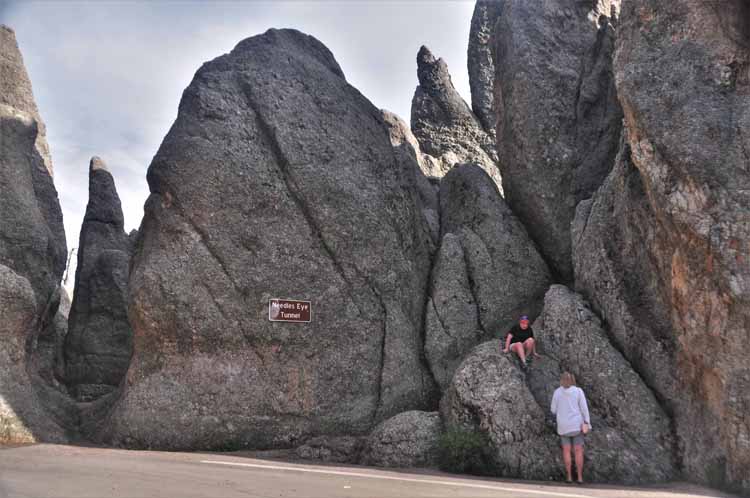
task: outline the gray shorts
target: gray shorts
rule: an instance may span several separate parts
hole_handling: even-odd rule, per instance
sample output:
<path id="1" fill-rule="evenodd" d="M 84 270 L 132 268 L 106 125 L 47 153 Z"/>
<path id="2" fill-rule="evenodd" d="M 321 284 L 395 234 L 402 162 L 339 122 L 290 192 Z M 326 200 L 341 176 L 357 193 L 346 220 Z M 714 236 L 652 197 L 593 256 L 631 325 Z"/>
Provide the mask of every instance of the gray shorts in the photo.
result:
<path id="1" fill-rule="evenodd" d="M 570 432 L 560 436 L 562 446 L 584 446 L 584 435 L 579 431 L 574 432 Z"/>

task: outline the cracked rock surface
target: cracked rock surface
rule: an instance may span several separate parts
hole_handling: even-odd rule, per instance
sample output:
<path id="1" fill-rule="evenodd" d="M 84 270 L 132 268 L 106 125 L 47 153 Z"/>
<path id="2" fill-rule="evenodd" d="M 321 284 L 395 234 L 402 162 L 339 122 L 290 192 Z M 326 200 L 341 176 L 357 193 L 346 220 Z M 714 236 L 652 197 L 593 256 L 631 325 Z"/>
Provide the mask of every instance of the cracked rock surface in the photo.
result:
<path id="1" fill-rule="evenodd" d="M 492 337 L 504 336 L 521 314 L 537 315 L 541 310 L 544 294 L 551 282 L 547 267 L 524 228 L 505 203 L 494 183 L 484 170 L 475 165 L 460 165 L 451 170 L 440 183 L 441 243 L 432 274 L 426 315 L 425 352 L 434 376 L 442 388 L 448 387 L 455 369 L 465 355 L 477 344 Z"/>
<path id="2" fill-rule="evenodd" d="M 66 426 L 70 421 L 70 405 L 55 377 L 55 356 L 58 350 L 65 323 L 58 311 L 60 300 L 59 284 L 65 265 L 67 251 L 61 210 L 51 174 L 52 170 L 44 136 L 44 125 L 39 116 L 26 70 L 12 30 L 0 24 L 0 443 L 63 442 L 67 440 Z"/>
<path id="3" fill-rule="evenodd" d="M 504 0 L 478 0 L 475 5 L 471 23 L 467 55 L 467 62 L 472 103 L 472 109 L 487 133 L 494 138 L 495 134 L 495 122 L 497 118 L 494 107 L 494 86 L 495 70 L 492 52 L 493 44 L 494 28 L 501 11 Z"/>
<path id="4" fill-rule="evenodd" d="M 96 438 L 125 446 L 158 448 L 293 447 L 309 437 L 330 434 L 364 434 L 383 419 L 406 410 L 424 408 L 434 403 L 435 385 L 421 357 L 421 333 L 432 240 L 418 203 L 416 180 L 397 159 L 380 111 L 347 82 L 331 52 L 314 38 L 293 30 L 273 30 L 240 42 L 231 53 L 204 64 L 182 96 L 177 119 L 148 169 L 150 193 L 133 259 L 129 288 L 129 316 L 134 332 L 134 353 L 123 396 Z M 310 324 L 269 322 L 267 309 L 270 297 L 312 300 L 312 320 Z"/>
<path id="5" fill-rule="evenodd" d="M 113 178 L 101 158 L 95 157 L 90 161 L 89 176 L 89 200 L 80 233 L 74 295 L 68 323 L 68 332 L 65 342 L 65 382 L 73 396 L 79 401 L 90 401 L 115 390 L 120 384 L 128 368 L 132 351 L 132 331 L 127 318 L 127 289 L 131 244 L 124 230 L 124 221 L 120 201 Z"/>
<path id="6" fill-rule="evenodd" d="M 417 69 L 419 84 L 412 99 L 411 116 L 411 128 L 420 145 L 422 152 L 434 158 L 427 176 L 442 177 L 457 164 L 472 162 L 480 165 L 500 188 L 502 183 L 497 163 L 497 156 L 493 137 L 484 130 L 480 122 L 453 86 L 447 65 L 443 59 L 436 58 L 427 47 L 422 46 L 417 55 Z"/>
<path id="7" fill-rule="evenodd" d="M 626 133 L 615 168 L 593 199 L 579 208 L 573 236 L 576 285 L 609 324 L 613 341 L 643 376 L 673 415 L 681 463 L 688 478 L 745 494 L 750 493 L 750 430 L 747 415 L 750 404 L 750 379 L 748 329 L 750 310 L 750 133 L 750 4 L 743 0 L 716 2 L 636 0 L 623 3 L 614 68 L 616 83 L 625 118 Z"/>
<path id="8" fill-rule="evenodd" d="M 577 203 L 591 196 L 612 168 L 621 130 L 622 112 L 617 99 L 612 71 L 616 16 L 619 0 L 584 2 L 577 0 L 504 0 L 501 4 L 494 40 L 495 87 L 494 104 L 497 115 L 496 141 L 505 198 L 513 211 L 525 225 L 559 281 L 571 282 L 573 278 L 571 258 L 570 226 Z"/>
<path id="9" fill-rule="evenodd" d="M 458 368 L 441 403 L 441 412 L 447 426 L 481 430 L 487 433 L 493 449 L 495 471 L 499 476 L 539 480 L 560 479 L 563 472 L 555 421 L 550 411 L 552 394 L 559 385 L 560 373 L 565 370 L 572 371 L 587 397 L 593 430 L 587 437 L 586 479 L 595 482 L 619 482 L 632 484 L 670 480 L 676 475 L 669 417 L 659 405 L 654 395 L 622 355 L 611 345 L 601 324 L 581 296 L 560 285 L 553 285 L 545 295 L 543 312 L 533 325 L 541 356 L 532 360 L 527 372 L 521 371 L 516 356 L 502 353 L 502 345 L 497 339 L 475 347 Z"/>
<path id="10" fill-rule="evenodd" d="M 427 467 L 437 465 L 437 459 L 439 439 L 442 429 L 442 423 L 438 412 L 427 412 L 413 410 L 396 415 L 378 425 L 368 437 L 362 456 L 362 462 L 366 465 L 372 465 L 384 467 Z"/>

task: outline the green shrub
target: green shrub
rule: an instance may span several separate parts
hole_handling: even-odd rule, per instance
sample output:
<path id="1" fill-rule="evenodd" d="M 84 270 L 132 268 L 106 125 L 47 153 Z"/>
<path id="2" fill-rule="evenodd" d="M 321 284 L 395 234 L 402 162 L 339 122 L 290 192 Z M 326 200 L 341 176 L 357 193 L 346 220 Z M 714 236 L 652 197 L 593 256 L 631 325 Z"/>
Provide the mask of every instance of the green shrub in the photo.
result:
<path id="1" fill-rule="evenodd" d="M 441 435 L 438 448 L 438 464 L 440 469 L 448 472 L 481 475 L 491 475 L 493 471 L 491 444 L 485 433 L 477 431 L 455 428 L 449 430 Z"/>

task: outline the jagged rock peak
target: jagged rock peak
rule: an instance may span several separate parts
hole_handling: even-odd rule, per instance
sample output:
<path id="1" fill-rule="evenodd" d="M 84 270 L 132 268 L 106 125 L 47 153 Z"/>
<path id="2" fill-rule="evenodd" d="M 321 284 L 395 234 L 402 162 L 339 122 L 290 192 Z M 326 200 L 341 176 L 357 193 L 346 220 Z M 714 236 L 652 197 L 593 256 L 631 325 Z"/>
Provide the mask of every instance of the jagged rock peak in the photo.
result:
<path id="1" fill-rule="evenodd" d="M 73 300 L 68 323 L 68 333 L 65 343 L 66 368 L 65 381 L 72 395 L 80 401 L 90 401 L 112 392 L 118 387 L 128 368 L 132 351 L 132 330 L 127 319 L 127 285 L 131 243 L 124 229 L 123 213 L 113 178 L 101 157 L 95 156 L 90 159 L 89 174 L 89 200 L 81 229 Z"/>
<path id="2" fill-rule="evenodd" d="M 115 225 L 121 233 L 124 229 L 124 218 L 121 206 L 121 202 L 117 192 L 114 179 L 103 160 L 97 156 L 91 158 L 89 166 L 89 199 L 84 219 L 84 223 L 88 221 L 98 221 Z"/>
<path id="3" fill-rule="evenodd" d="M 102 170 L 107 172 L 109 171 L 105 162 L 101 158 L 97 156 L 93 156 L 90 161 L 89 170 L 90 172 Z"/>
<path id="4" fill-rule="evenodd" d="M 453 86 L 447 64 L 442 58 L 436 58 L 429 49 L 423 45 L 417 55 L 417 71 L 420 88 L 438 102 L 443 112 L 442 117 L 450 122 L 476 119 L 467 105 L 460 96 Z"/>
<path id="5" fill-rule="evenodd" d="M 15 33 L 10 27 L 0 24 L 0 104 L 4 104 L 31 115 L 37 123 L 37 135 L 35 145 L 44 162 L 45 167 L 50 175 L 54 174 L 48 145 L 46 139 L 46 127 L 40 116 L 33 94 L 31 82 L 27 73 L 20 50 L 17 43 Z"/>
<path id="6" fill-rule="evenodd" d="M 412 132 L 418 141 L 422 152 L 435 158 L 434 166 L 435 176 L 443 176 L 455 165 L 461 163 L 477 163 L 484 169 L 501 189 L 501 180 L 497 164 L 497 156 L 493 137 L 487 134 L 464 100 L 453 86 L 447 65 L 442 59 L 437 59 L 426 46 L 422 46 L 417 55 L 417 73 L 420 84 L 416 89 L 412 100 L 411 119 Z"/>

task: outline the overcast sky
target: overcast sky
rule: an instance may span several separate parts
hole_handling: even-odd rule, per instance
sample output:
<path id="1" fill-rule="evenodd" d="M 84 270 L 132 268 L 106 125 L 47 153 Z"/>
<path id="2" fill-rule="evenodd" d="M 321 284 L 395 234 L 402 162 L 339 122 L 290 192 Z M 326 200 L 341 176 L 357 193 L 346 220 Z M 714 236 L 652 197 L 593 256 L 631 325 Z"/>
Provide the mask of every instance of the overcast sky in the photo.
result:
<path id="1" fill-rule="evenodd" d="M 378 107 L 394 111 L 408 122 L 412 95 L 417 84 L 415 55 L 422 43 L 447 62 L 457 91 L 470 103 L 466 55 L 473 1 L 326 1 L 270 2 L 252 1 L 212 2 L 186 1 L 0 1 L 0 22 L 14 28 L 47 132 L 64 219 L 69 249 L 78 245 L 78 236 L 88 196 L 87 167 L 92 154 L 103 158 L 113 174 L 123 206 L 127 231 L 139 227 L 147 194 L 146 169 L 176 116 L 180 95 L 202 63 L 230 51 L 241 40 L 274 28 L 295 28 L 317 37 L 332 51 L 349 81 Z"/>

